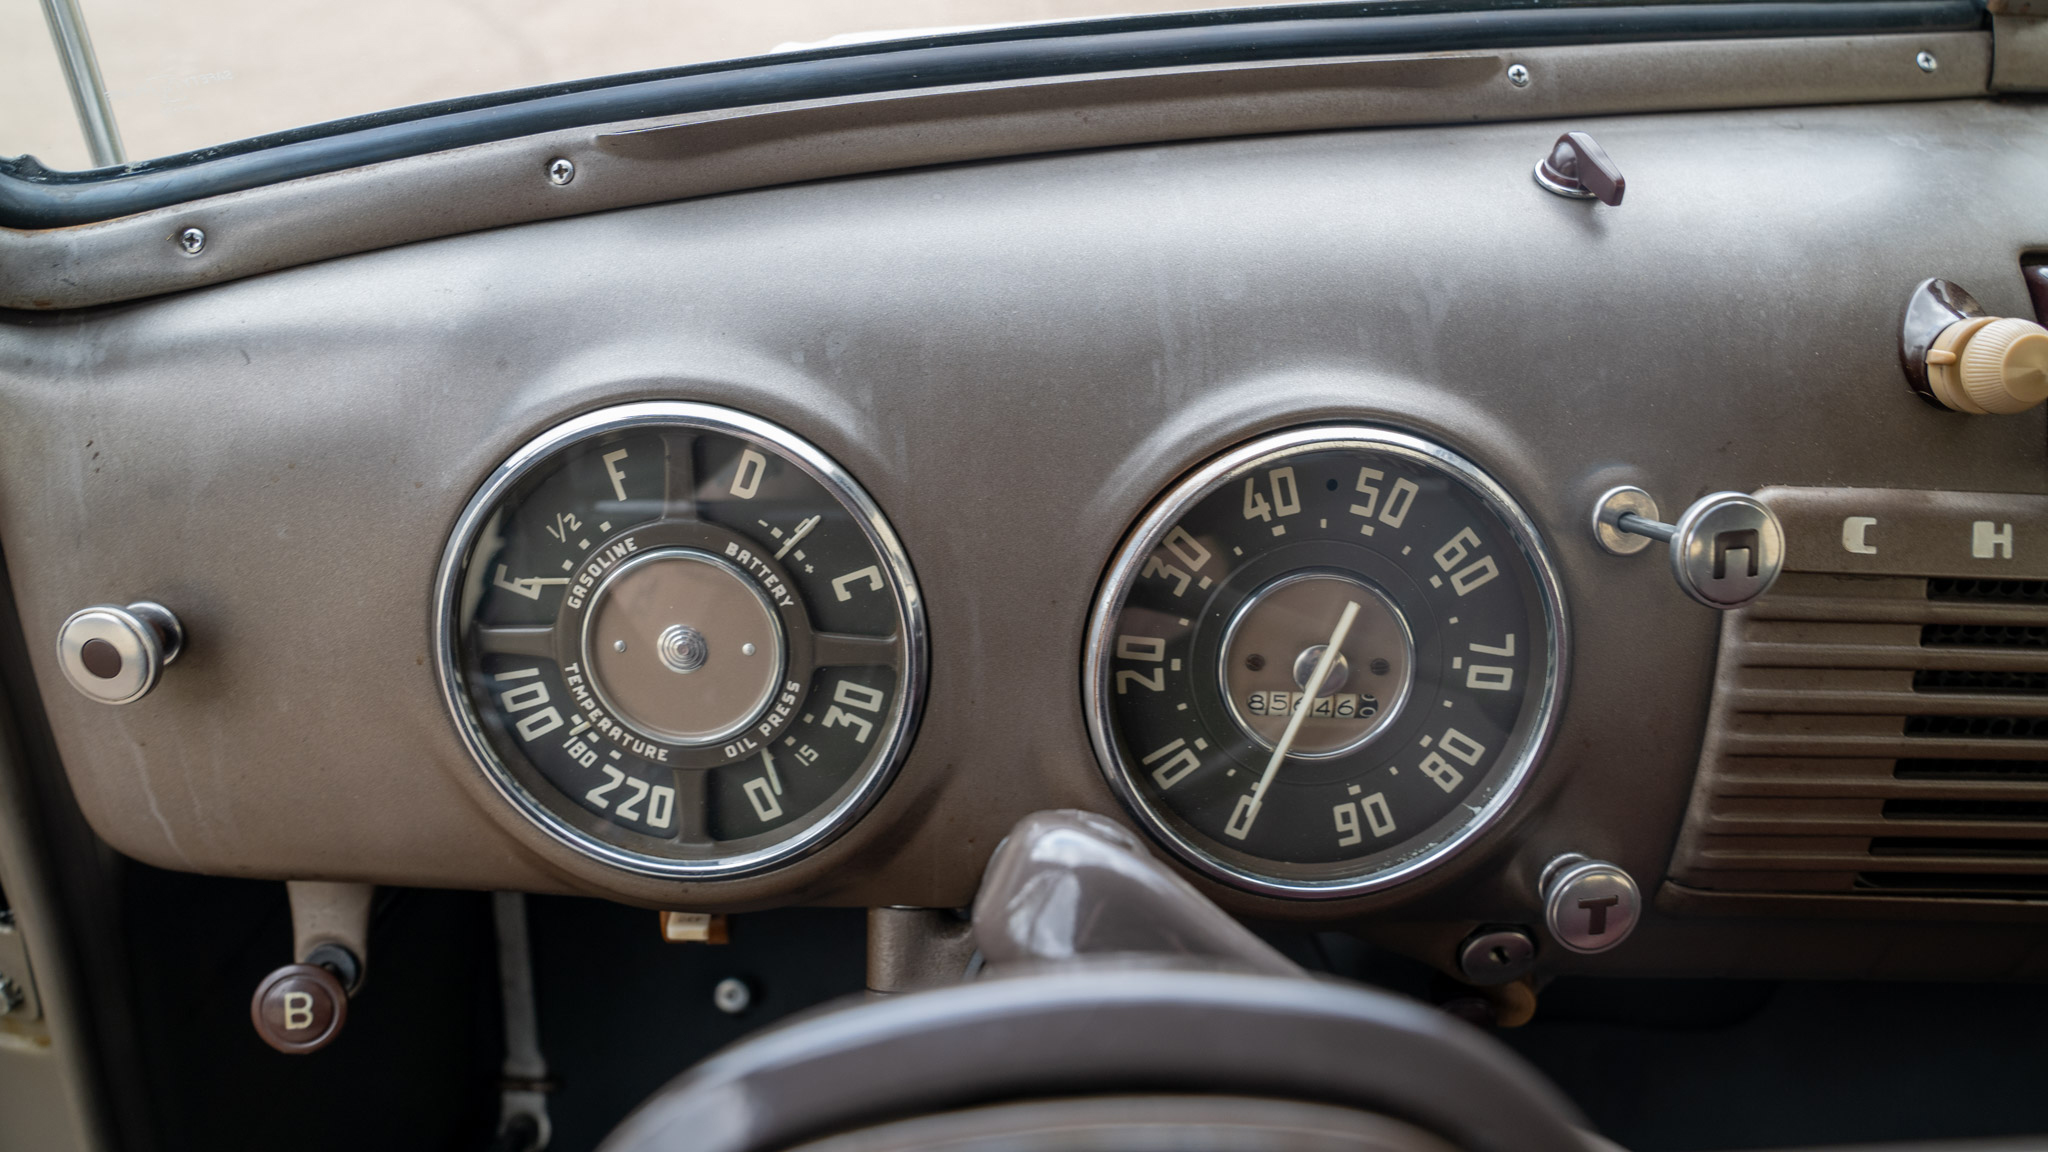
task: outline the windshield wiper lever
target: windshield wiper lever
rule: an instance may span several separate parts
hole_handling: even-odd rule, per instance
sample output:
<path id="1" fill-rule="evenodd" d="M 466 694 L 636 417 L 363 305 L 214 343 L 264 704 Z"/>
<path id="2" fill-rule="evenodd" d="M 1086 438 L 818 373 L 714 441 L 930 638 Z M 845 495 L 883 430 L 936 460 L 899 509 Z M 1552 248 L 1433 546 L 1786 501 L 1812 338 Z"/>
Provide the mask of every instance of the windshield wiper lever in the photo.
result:
<path id="1" fill-rule="evenodd" d="M 1627 188 L 1624 177 L 1608 155 L 1587 133 L 1569 132 L 1560 136 L 1549 154 L 1535 166 L 1534 180 L 1546 190 L 1565 197 L 1579 199 L 1595 199 L 1610 206 L 1619 206 Z"/>

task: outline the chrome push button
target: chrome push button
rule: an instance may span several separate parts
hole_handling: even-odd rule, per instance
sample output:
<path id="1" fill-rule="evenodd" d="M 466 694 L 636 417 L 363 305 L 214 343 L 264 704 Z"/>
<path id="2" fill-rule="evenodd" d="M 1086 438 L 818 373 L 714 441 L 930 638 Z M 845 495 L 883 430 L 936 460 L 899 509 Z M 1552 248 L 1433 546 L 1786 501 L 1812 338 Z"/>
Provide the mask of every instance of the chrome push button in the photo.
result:
<path id="1" fill-rule="evenodd" d="M 74 612 L 60 627 L 57 642 L 58 662 L 71 684 L 84 696 L 108 704 L 127 704 L 143 698 L 156 686 L 163 668 L 174 662 L 184 646 L 184 630 L 175 615 L 158 603 L 142 601 L 125 606 L 101 605 Z"/>
<path id="2" fill-rule="evenodd" d="M 1738 492 L 1715 492 L 1691 504 L 1673 525 L 1656 521 L 1656 504 L 1641 488 L 1623 487 L 1610 490 L 1596 503 L 1593 521 L 1595 537 L 1605 551 L 1618 555 L 1635 554 L 1652 539 L 1668 543 L 1670 567 L 1674 580 L 1689 597 L 1706 606 L 1724 611 L 1747 606 L 1769 590 L 1783 569 L 1786 555 L 1785 533 L 1773 510 L 1754 498 Z"/>
<path id="3" fill-rule="evenodd" d="M 1641 914 L 1641 895 L 1633 879 L 1620 866 L 1570 853 L 1550 862 L 1538 883 L 1543 896 L 1546 925 L 1552 937 L 1564 948 L 1582 954 L 1600 953 L 1620 945 L 1632 932 Z"/>

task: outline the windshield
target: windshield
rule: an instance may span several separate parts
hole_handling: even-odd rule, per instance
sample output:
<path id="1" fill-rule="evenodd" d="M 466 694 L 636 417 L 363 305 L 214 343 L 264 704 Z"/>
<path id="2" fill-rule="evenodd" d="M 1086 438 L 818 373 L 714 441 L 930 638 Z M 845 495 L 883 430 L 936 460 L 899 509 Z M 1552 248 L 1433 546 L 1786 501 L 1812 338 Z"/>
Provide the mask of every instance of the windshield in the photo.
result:
<path id="1" fill-rule="evenodd" d="M 1182 0 L 711 0 L 359 0 L 319 3 L 297 0 L 78 0 L 127 160 L 154 158 L 342 117 L 486 92 L 853 42 L 983 26 L 1241 5 Z M 32 154 L 51 169 L 93 167 L 40 0 L 0 0 L 0 155 Z"/>

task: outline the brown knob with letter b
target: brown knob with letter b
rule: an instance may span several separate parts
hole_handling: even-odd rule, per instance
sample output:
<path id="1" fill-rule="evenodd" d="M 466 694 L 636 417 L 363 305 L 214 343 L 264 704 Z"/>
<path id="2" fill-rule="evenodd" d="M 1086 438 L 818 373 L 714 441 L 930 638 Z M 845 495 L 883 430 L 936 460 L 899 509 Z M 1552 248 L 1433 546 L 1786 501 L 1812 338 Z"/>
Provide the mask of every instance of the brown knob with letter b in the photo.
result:
<path id="1" fill-rule="evenodd" d="M 251 1018 L 258 1035 L 271 1047 L 288 1054 L 307 1054 L 325 1047 L 338 1034 L 346 1018 L 348 996 L 341 981 L 325 967 L 301 963 L 282 966 L 263 979 L 251 1001 Z"/>

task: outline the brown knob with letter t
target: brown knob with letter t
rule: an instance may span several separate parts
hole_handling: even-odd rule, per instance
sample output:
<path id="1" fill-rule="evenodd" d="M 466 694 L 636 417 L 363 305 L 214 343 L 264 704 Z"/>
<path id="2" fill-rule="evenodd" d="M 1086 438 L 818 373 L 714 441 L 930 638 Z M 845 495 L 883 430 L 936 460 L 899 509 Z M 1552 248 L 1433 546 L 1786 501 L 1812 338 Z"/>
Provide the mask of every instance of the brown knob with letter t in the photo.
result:
<path id="1" fill-rule="evenodd" d="M 348 995 L 340 980 L 324 966 L 296 963 L 276 969 L 259 985 L 251 1003 L 251 1019 L 260 1037 L 273 1048 L 288 1054 L 307 1054 L 325 1047 L 339 1032 L 346 1019 Z"/>

